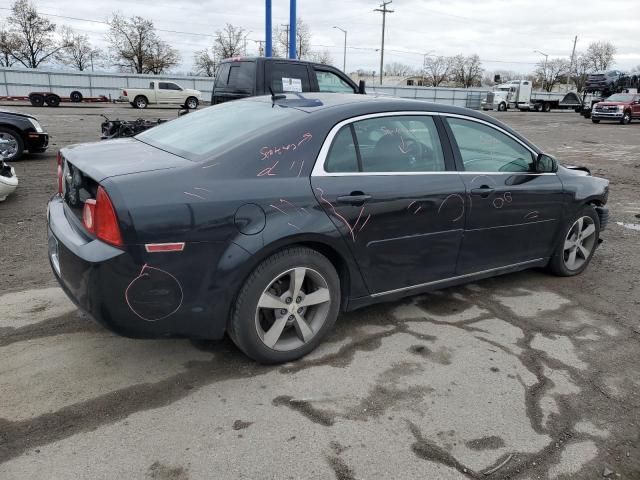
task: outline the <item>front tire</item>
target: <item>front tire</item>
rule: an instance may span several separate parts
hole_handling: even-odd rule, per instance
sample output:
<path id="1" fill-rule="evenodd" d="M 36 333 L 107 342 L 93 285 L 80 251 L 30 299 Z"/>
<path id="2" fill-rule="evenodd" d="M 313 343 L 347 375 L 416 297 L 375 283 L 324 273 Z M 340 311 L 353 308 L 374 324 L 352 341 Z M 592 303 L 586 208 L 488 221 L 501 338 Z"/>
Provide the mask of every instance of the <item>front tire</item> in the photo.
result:
<path id="1" fill-rule="evenodd" d="M 592 123 L 598 124 L 599 122 L 600 124 L 600 119 L 592 118 L 591 119 Z"/>
<path id="2" fill-rule="evenodd" d="M 600 224 L 599 217 L 593 206 L 587 204 L 568 224 L 560 241 L 549 263 L 549 269 L 555 274 L 559 276 L 573 276 L 582 273 L 587 267 L 598 245 L 599 240 Z"/>
<path id="3" fill-rule="evenodd" d="M 197 98 L 193 97 L 188 97 L 185 103 L 185 105 L 189 108 L 187 109 L 193 110 L 198 108 L 199 103 Z"/>
<path id="4" fill-rule="evenodd" d="M 506 103 L 502 102 L 503 103 L 500 103 L 498 107 L 498 111 L 506 111 L 507 109 Z"/>
<path id="5" fill-rule="evenodd" d="M 631 121 L 631 113 L 627 111 L 628 112 L 624 112 L 622 119 L 620 121 L 621 124 L 626 125 L 630 123 Z"/>
<path id="6" fill-rule="evenodd" d="M 8 162 L 16 161 L 21 158 L 24 152 L 24 144 L 23 140 L 19 134 L 15 131 L 11 129 L 4 127 L 0 127 L 0 138 L 9 142 L 6 146 L 7 150 L 7 156 L 2 159 Z"/>
<path id="7" fill-rule="evenodd" d="M 148 104 L 148 102 L 147 98 L 141 95 L 135 97 L 134 102 L 136 108 L 143 109 L 147 108 Z"/>
<path id="8" fill-rule="evenodd" d="M 246 355 L 258 362 L 266 364 L 284 363 L 298 359 L 315 349 L 330 330 L 335 322 L 339 312 L 341 298 L 340 281 L 337 273 L 331 262 L 317 251 L 302 247 L 292 247 L 276 253 L 264 260 L 249 276 L 239 293 L 228 329 L 229 336 Z"/>

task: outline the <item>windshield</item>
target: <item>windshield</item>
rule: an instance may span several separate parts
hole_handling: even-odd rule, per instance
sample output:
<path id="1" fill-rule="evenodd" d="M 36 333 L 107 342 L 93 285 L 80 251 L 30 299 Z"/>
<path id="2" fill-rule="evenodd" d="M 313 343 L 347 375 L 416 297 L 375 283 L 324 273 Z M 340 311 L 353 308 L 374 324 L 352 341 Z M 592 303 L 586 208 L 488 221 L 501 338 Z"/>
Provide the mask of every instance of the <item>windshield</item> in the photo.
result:
<path id="1" fill-rule="evenodd" d="M 274 106 L 270 103 L 246 100 L 228 102 L 191 113 L 138 134 L 135 138 L 147 144 L 193 161 L 203 161 L 209 158 L 218 150 L 231 144 L 241 142 L 245 138 L 255 132 L 266 133 L 305 115 L 304 113 L 296 109 L 279 106 Z"/>
<path id="2" fill-rule="evenodd" d="M 629 94 L 614 94 L 606 99 L 606 101 L 617 102 L 628 102 L 632 100 L 633 99 L 633 95 Z"/>

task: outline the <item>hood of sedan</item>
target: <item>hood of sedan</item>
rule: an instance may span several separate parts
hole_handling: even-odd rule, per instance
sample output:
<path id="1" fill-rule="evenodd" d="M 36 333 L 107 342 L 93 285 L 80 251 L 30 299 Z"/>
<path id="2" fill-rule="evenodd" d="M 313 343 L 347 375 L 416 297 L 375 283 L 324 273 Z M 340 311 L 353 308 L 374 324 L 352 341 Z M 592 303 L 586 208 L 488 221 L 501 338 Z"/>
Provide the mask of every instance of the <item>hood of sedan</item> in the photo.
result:
<path id="1" fill-rule="evenodd" d="M 192 166 L 192 162 L 183 158 L 151 146 L 133 138 L 124 138 L 99 142 L 73 145 L 61 149 L 61 153 L 65 159 L 97 182 L 100 182 L 109 177 L 152 171 Z"/>

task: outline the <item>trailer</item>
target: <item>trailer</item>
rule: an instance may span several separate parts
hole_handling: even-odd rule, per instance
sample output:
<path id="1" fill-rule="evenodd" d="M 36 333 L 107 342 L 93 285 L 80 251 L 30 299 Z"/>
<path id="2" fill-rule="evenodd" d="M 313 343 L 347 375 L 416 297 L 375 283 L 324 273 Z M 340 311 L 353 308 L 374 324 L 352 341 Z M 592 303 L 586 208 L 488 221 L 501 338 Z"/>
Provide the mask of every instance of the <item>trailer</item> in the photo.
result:
<path id="1" fill-rule="evenodd" d="M 598 72 L 594 74 L 590 74 L 587 80 L 583 94 L 582 108 L 577 112 L 586 118 L 590 118 L 594 105 L 605 100 L 612 95 L 618 93 L 637 93 L 640 88 L 640 77 L 637 75 L 628 75 L 616 70 L 606 72 Z"/>
<path id="2" fill-rule="evenodd" d="M 94 103 L 109 103 L 111 100 L 107 97 L 103 95 L 96 97 L 84 97 L 80 91 L 72 91 L 69 97 L 62 97 L 59 95 L 52 92 L 48 92 L 32 92 L 27 96 L 0 96 L 0 101 L 29 101 L 33 106 L 40 107 L 44 106 L 57 107 L 62 102 L 81 103 L 79 102 Z"/>
<path id="3" fill-rule="evenodd" d="M 582 108 L 583 100 L 576 92 L 559 93 L 561 92 L 546 92 L 532 91 L 532 82 L 529 80 L 514 80 L 503 84 L 498 85 L 490 92 L 488 92 L 486 98 L 481 101 L 481 108 L 484 110 L 491 110 L 496 109 L 500 111 L 504 111 L 510 108 L 522 111 L 537 111 L 548 112 L 554 109 L 573 109 L 577 111 Z"/>

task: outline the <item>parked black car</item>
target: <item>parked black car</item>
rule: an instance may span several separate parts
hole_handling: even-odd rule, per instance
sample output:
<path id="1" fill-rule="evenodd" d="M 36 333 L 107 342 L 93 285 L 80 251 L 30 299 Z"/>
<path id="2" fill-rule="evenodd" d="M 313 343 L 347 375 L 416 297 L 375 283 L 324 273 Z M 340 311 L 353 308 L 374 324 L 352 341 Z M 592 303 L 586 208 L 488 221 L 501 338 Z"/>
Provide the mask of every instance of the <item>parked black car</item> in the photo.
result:
<path id="1" fill-rule="evenodd" d="M 329 65 L 297 60 L 278 58 L 252 57 L 240 57 L 227 59 L 221 62 L 216 72 L 214 85 L 211 100 L 212 104 L 253 96 L 291 92 L 305 93 L 310 92 L 358 93 L 365 93 L 364 81 L 357 86 L 351 78 L 336 68 Z"/>
<path id="2" fill-rule="evenodd" d="M 31 153 L 37 153 L 44 152 L 48 146 L 48 134 L 44 131 L 36 118 L 30 115 L 21 113 L 4 110 L 0 110 L 0 138 L 9 142 L 4 160 L 9 162 L 17 160 L 22 156 L 26 149 Z"/>
<path id="3" fill-rule="evenodd" d="M 545 266 L 562 277 L 582 273 L 591 259 L 607 221 L 608 182 L 581 169 L 565 168 L 513 130 L 489 116 L 467 109 L 408 100 L 357 95 L 314 94 L 311 99 L 292 94 L 280 99 L 257 97 L 211 107 L 150 129 L 132 138 L 66 147 L 60 152 L 59 193 L 48 205 L 49 253 L 54 274 L 71 299 L 103 324 L 121 334 L 134 337 L 182 336 L 216 339 L 227 333 L 246 354 L 261 362 L 283 362 L 299 358 L 317 346 L 342 311 L 522 269 Z"/>

